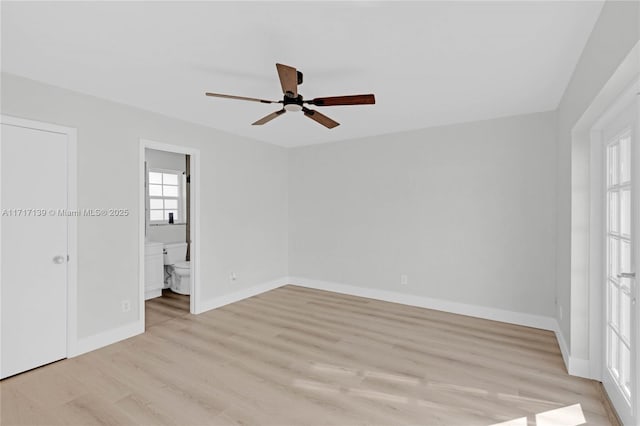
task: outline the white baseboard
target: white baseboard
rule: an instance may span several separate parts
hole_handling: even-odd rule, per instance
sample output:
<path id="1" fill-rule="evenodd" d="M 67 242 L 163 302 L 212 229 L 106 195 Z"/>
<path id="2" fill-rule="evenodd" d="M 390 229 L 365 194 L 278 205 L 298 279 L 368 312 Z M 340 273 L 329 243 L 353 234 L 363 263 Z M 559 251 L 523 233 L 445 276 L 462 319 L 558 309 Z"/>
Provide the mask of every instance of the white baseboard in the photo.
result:
<path id="1" fill-rule="evenodd" d="M 591 375 L 590 361 L 587 359 L 579 358 L 571 356 L 569 360 L 568 371 L 570 375 L 591 379 L 598 380 Z"/>
<path id="2" fill-rule="evenodd" d="M 554 330 L 556 335 L 567 372 L 571 375 L 584 378 L 599 380 L 597 377 L 592 377 L 590 362 L 588 359 L 578 358 L 574 356 L 571 356 L 569 348 L 564 337 L 564 334 L 561 330 L 559 324 L 556 319 L 556 329 Z"/>
<path id="3" fill-rule="evenodd" d="M 412 306 L 420 307 L 469 316 L 536 328 L 555 331 L 558 325 L 554 318 L 537 315 L 461 303 L 403 293 L 361 287 L 299 277 L 290 277 L 290 283 L 294 285 L 369 298 Z"/>
<path id="4" fill-rule="evenodd" d="M 134 336 L 144 332 L 144 324 L 140 321 L 129 324 L 84 338 L 79 338 L 76 343 L 74 353 L 69 354 L 69 358 L 77 356 L 100 348 Z"/>
<path id="5" fill-rule="evenodd" d="M 196 308 L 196 314 L 198 314 L 235 302 L 248 298 L 285 285 L 289 283 L 288 277 L 280 277 L 282 278 L 260 284 L 228 294 L 204 301 L 201 301 Z"/>
<path id="6" fill-rule="evenodd" d="M 162 289 L 157 289 L 155 290 L 145 291 L 145 301 L 150 299 L 162 296 Z"/>
<path id="7" fill-rule="evenodd" d="M 565 366 L 569 373 L 570 367 L 569 369 L 570 361 L 570 352 L 562 331 L 559 324 L 556 319 L 556 324 L 555 333 L 560 349 Z"/>

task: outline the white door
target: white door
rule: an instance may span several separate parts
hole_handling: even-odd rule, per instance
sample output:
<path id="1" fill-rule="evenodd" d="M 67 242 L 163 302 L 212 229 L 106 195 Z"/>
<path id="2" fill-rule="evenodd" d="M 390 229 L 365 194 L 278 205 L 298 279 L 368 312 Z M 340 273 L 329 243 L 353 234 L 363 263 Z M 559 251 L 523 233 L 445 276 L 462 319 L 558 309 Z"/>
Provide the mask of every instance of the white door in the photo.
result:
<path id="1" fill-rule="evenodd" d="M 635 273 L 637 269 L 637 231 L 636 182 L 638 170 L 634 160 L 637 150 L 636 109 L 633 103 L 606 126 L 603 132 L 606 156 L 606 238 L 605 243 L 607 259 L 606 263 L 605 310 L 604 356 L 605 364 L 603 375 L 603 384 L 624 424 L 636 424 L 637 412 L 637 376 L 636 349 L 637 293 Z"/>
<path id="2" fill-rule="evenodd" d="M 1 271 L 0 278 L 1 312 L 1 343 L 0 379 L 67 357 L 67 218 L 58 211 L 67 209 L 67 135 L 11 125 L 2 124 L 2 136 L 0 144 L 1 162 Z"/>

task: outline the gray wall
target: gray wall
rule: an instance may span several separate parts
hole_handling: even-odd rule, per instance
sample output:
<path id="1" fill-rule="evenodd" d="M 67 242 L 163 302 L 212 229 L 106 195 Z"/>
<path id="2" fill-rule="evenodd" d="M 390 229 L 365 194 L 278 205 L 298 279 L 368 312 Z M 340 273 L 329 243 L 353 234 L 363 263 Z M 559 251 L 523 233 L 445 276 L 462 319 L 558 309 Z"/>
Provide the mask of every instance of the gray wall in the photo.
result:
<path id="1" fill-rule="evenodd" d="M 139 196 L 139 138 L 196 148 L 201 151 L 201 273 L 203 301 L 285 276 L 287 271 L 287 152 L 282 148 L 236 136 L 204 127 L 7 74 L 2 74 L 1 108 L 3 114 L 78 128 L 78 208 L 128 208 L 131 213 L 128 217 L 108 218 L 80 217 L 78 225 L 78 335 L 84 337 L 137 321 L 138 280 Z M 125 299 L 132 300 L 132 312 L 122 313 L 120 302 Z M 235 271 L 239 280 L 231 282 L 228 275 Z"/>
<path id="2" fill-rule="evenodd" d="M 555 291 L 555 234 L 556 230 L 555 159 L 554 113 L 540 113 L 293 149 L 289 158 L 289 249 L 290 275 L 351 285 L 399 292 L 538 315 L 552 316 Z M 400 274 L 408 274 L 408 285 L 400 286 Z"/>
<path id="3" fill-rule="evenodd" d="M 616 69 L 640 38 L 640 2 L 607 1 L 580 58 L 558 108 L 557 113 L 558 162 L 557 167 L 557 202 L 558 206 L 557 229 L 557 300 L 564 313 L 560 323 L 561 331 L 570 347 L 572 355 L 581 358 L 588 358 L 588 314 L 587 283 L 585 279 L 576 280 L 575 274 L 586 275 L 586 269 L 582 267 L 572 269 L 571 260 L 572 249 L 571 244 L 572 233 L 571 202 L 579 194 L 572 194 L 571 140 L 571 130 Z M 571 290 L 572 275 L 577 287 Z M 582 195 L 588 204 L 588 196 Z"/>

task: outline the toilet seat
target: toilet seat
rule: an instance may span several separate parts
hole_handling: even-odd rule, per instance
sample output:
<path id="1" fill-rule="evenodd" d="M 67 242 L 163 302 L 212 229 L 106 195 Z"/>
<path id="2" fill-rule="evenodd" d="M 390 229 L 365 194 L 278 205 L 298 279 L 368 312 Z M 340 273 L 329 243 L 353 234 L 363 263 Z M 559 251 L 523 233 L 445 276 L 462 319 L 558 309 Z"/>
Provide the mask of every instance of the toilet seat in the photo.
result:
<path id="1" fill-rule="evenodd" d="M 190 262 L 188 261 L 181 261 L 183 262 L 178 262 L 173 266 L 177 269 L 190 269 Z"/>

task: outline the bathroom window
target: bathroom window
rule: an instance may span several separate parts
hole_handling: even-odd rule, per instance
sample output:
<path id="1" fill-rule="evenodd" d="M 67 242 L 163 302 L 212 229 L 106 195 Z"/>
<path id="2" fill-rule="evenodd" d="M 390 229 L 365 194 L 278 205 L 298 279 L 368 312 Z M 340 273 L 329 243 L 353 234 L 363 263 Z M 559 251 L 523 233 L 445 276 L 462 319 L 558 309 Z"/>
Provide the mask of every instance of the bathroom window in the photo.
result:
<path id="1" fill-rule="evenodd" d="M 148 177 L 149 211 L 149 217 L 150 223 L 169 223 L 169 218 L 171 212 L 175 223 L 183 222 L 183 173 L 180 171 L 175 171 L 154 169 L 150 169 Z"/>

